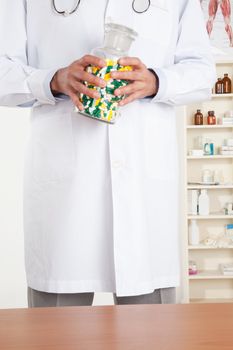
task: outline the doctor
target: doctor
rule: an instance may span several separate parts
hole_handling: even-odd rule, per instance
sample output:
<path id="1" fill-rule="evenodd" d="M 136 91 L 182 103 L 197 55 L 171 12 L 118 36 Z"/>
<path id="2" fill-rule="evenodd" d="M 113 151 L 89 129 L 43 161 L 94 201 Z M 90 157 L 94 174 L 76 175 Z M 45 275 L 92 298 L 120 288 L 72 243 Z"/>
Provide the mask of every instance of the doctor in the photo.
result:
<path id="1" fill-rule="evenodd" d="M 215 79 L 215 71 L 199 0 L 108 0 L 55 0 L 0 0 L 0 104 L 4 106 L 32 107 L 31 118 L 31 138 L 25 166 L 24 205 L 25 251 L 29 306 L 92 305 L 94 292 L 113 292 L 117 303 L 175 303 L 175 287 L 179 285 L 178 229 L 178 170 L 175 106 L 208 99 Z M 121 65 L 133 65 L 133 72 L 115 73 L 115 78 L 126 78 L 132 83 L 115 94 L 127 93 L 127 97 L 122 104 L 122 116 L 114 126 L 92 120 L 74 112 L 74 104 L 83 109 L 78 97 L 84 88 L 82 80 L 92 81 L 93 77 L 84 72 L 85 67 L 92 62 L 101 66 L 105 63 L 95 57 L 88 55 L 94 47 L 102 46 L 105 22 L 112 22 L 125 25 L 137 31 L 139 35 L 133 46 L 130 57 L 121 59 Z M 101 86 L 103 81 L 95 79 L 94 83 Z M 86 90 L 90 96 L 94 93 Z"/>

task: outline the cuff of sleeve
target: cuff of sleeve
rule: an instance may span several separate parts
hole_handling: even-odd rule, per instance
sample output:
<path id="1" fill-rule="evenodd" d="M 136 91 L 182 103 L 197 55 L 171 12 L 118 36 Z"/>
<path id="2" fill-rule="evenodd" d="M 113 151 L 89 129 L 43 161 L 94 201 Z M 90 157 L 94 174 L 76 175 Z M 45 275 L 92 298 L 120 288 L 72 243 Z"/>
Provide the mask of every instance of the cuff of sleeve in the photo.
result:
<path id="1" fill-rule="evenodd" d="M 57 70 L 57 69 L 50 70 L 44 69 L 46 70 L 39 69 L 37 70 L 36 70 L 31 74 L 27 80 L 28 85 L 31 92 L 37 101 L 41 104 L 48 104 L 53 105 L 55 104 L 57 100 L 53 95 L 51 91 L 50 84 L 51 81 L 53 77 Z"/>
<path id="2" fill-rule="evenodd" d="M 161 102 L 163 101 L 166 94 L 167 88 L 167 78 L 162 69 L 158 68 L 152 70 L 157 74 L 159 81 L 159 88 L 157 93 L 153 99 L 152 98 L 152 102 Z"/>

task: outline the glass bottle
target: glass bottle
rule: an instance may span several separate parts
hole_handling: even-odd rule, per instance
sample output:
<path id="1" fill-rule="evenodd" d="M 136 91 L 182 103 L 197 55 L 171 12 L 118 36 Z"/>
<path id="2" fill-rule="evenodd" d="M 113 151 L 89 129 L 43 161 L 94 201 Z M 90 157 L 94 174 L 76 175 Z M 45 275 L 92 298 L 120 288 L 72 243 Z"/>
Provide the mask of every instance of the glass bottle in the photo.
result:
<path id="1" fill-rule="evenodd" d="M 228 76 L 228 74 L 224 74 L 224 77 L 222 81 L 223 85 L 223 93 L 231 93 L 231 84 L 232 86 L 231 80 Z"/>
<path id="2" fill-rule="evenodd" d="M 197 112 L 194 117 L 194 124 L 197 125 L 203 125 L 203 113 L 202 115 L 201 110 L 198 109 Z"/>
<path id="3" fill-rule="evenodd" d="M 213 111 L 208 111 L 208 115 L 207 120 L 208 125 L 215 125 L 216 123 L 216 119 L 215 112 Z"/>
<path id="4" fill-rule="evenodd" d="M 218 78 L 218 79 L 215 85 L 215 93 L 218 94 L 222 94 L 223 92 L 223 82 L 221 78 Z"/>
<path id="5" fill-rule="evenodd" d="M 125 80 L 117 80 L 111 78 L 111 71 L 128 71 L 132 70 L 132 67 L 126 66 L 120 66 L 118 63 L 119 58 L 129 55 L 130 48 L 137 35 L 135 31 L 125 26 L 111 23 L 107 23 L 105 26 L 105 30 L 104 43 L 103 47 L 93 49 L 91 53 L 92 55 L 100 57 L 106 60 L 106 66 L 103 68 L 96 67 L 91 65 L 87 67 L 86 71 L 105 80 L 107 84 L 105 88 L 96 87 L 86 82 L 85 85 L 89 88 L 96 90 L 100 94 L 100 98 L 98 99 L 91 98 L 86 95 L 81 94 L 81 100 L 84 106 L 84 111 L 78 112 L 92 118 L 113 124 L 120 115 L 118 103 L 125 97 L 123 96 L 115 96 L 114 93 L 115 89 L 125 86 L 129 83 Z"/>

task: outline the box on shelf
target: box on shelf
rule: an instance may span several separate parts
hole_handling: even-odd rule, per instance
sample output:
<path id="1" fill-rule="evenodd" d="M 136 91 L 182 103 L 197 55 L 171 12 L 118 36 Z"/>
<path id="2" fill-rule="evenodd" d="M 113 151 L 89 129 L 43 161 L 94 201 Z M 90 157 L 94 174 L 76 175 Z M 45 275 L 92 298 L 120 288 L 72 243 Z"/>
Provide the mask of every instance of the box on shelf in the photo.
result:
<path id="1" fill-rule="evenodd" d="M 224 264 L 222 263 L 218 266 L 220 266 L 220 271 L 221 271 L 223 275 L 228 276 L 233 276 L 233 263 Z"/>

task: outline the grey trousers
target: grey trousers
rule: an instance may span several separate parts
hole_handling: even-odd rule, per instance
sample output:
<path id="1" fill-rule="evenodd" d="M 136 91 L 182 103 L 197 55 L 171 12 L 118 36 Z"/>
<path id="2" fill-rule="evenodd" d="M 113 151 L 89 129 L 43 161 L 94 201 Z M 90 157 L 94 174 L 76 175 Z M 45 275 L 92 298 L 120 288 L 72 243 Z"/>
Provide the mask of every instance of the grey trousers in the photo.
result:
<path id="1" fill-rule="evenodd" d="M 52 307 L 75 306 L 91 306 L 93 302 L 94 297 L 94 293 L 87 293 L 65 294 L 61 294 L 41 292 L 28 287 L 28 307 Z M 176 288 L 164 288 L 162 289 L 156 289 L 153 293 L 144 295 L 134 296 L 119 297 L 113 294 L 114 302 L 115 305 L 143 304 L 176 304 Z"/>

